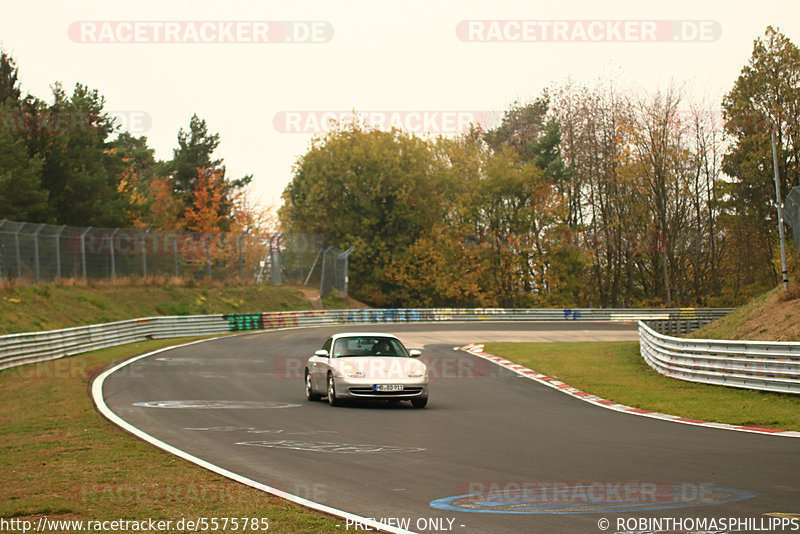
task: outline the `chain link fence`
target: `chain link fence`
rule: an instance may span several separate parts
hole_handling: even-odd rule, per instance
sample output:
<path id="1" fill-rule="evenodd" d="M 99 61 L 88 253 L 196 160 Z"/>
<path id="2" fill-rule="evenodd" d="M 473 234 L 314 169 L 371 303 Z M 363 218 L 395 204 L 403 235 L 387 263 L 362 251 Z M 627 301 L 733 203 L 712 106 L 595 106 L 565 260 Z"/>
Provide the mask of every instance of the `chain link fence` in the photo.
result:
<path id="1" fill-rule="evenodd" d="M 268 247 L 269 251 L 261 265 L 269 265 L 270 278 L 280 284 L 285 280 L 290 284 L 320 287 L 320 298 L 326 298 L 334 291 L 344 295 L 348 295 L 348 259 L 353 248 L 343 251 L 328 244 L 326 236 L 311 234 L 277 234 L 270 239 Z"/>
<path id="2" fill-rule="evenodd" d="M 208 233 L 172 232 L 130 229 L 61 226 L 0 220 L 0 277 L 37 283 L 68 278 L 86 280 L 163 276 L 182 278 L 223 280 L 238 279 L 281 285 L 285 283 L 320 288 L 321 298 L 327 297 L 334 289 L 346 295 L 348 290 L 348 251 L 343 252 L 330 246 L 323 236 L 296 234 L 251 235 L 246 233 Z"/>

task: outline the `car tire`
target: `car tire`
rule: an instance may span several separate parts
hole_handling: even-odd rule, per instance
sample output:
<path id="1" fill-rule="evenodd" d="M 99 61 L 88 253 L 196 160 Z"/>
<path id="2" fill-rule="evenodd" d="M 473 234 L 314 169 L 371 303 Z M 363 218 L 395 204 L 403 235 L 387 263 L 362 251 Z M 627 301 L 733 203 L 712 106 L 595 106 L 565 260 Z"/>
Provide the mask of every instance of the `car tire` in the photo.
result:
<path id="1" fill-rule="evenodd" d="M 414 408 L 421 409 L 426 407 L 428 401 L 428 397 L 424 397 L 422 398 L 416 398 L 411 400 L 411 403 Z"/>
<path id="2" fill-rule="evenodd" d="M 329 374 L 327 382 L 328 386 L 327 387 L 327 392 L 328 402 L 330 406 L 337 406 L 340 402 L 336 399 L 335 384 L 333 375 Z"/>
<path id="3" fill-rule="evenodd" d="M 321 395 L 314 392 L 311 381 L 310 373 L 306 369 L 305 376 L 305 389 L 306 397 L 308 401 L 317 401 L 321 399 Z"/>

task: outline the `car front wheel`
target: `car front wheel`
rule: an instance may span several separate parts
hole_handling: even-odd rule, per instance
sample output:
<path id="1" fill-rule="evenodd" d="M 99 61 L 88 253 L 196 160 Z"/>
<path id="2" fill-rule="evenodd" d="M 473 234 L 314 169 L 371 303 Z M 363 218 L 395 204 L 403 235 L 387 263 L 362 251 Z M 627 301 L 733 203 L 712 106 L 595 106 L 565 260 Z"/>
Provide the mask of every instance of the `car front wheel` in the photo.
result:
<path id="1" fill-rule="evenodd" d="M 307 400 L 312 401 L 318 401 L 321 397 L 321 395 L 314 392 L 313 389 L 310 374 L 306 369 L 305 378 L 305 391 Z"/>
<path id="2" fill-rule="evenodd" d="M 327 393 L 328 401 L 329 405 L 334 406 L 340 404 L 336 397 L 334 378 L 333 375 L 328 375 L 328 382 Z"/>
<path id="3" fill-rule="evenodd" d="M 428 400 L 427 396 L 422 398 L 416 398 L 411 400 L 411 403 L 414 408 L 418 408 L 421 409 L 426 407 Z"/>

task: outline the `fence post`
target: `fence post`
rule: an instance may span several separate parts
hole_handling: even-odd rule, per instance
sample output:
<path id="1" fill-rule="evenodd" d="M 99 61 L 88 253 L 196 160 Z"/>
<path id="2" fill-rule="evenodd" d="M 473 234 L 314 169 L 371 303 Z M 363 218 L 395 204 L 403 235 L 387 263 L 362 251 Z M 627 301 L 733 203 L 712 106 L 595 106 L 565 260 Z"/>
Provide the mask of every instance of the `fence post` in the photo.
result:
<path id="1" fill-rule="evenodd" d="M 112 279 L 116 279 L 115 260 L 115 238 L 118 232 L 119 232 L 119 228 L 115 228 L 114 232 L 109 236 L 110 242 L 111 267 L 111 275 Z"/>
<path id="2" fill-rule="evenodd" d="M 147 279 L 147 260 L 146 243 L 146 239 L 147 235 L 150 231 L 149 227 L 145 232 L 141 234 L 142 255 L 143 267 L 143 277 Z"/>
<path id="3" fill-rule="evenodd" d="M 178 249 L 178 243 L 179 235 L 180 234 L 176 233 L 173 240 L 173 245 L 174 267 L 174 274 L 175 278 L 179 278 L 179 272 Z"/>
<path id="4" fill-rule="evenodd" d="M 21 278 L 21 259 L 20 254 L 19 233 L 26 223 L 22 223 L 16 230 L 14 233 L 15 247 L 16 260 L 17 274 L 17 278 Z"/>
<path id="5" fill-rule="evenodd" d="M 238 247 L 240 271 L 240 278 L 244 281 L 244 270 L 243 247 L 243 240 L 247 233 L 248 232 L 244 232 L 239 235 L 238 242 Z"/>
<path id="6" fill-rule="evenodd" d="M 322 266 L 321 270 L 320 291 L 320 298 L 323 299 L 327 297 L 330 292 L 326 290 L 326 263 L 328 251 L 334 247 L 330 246 L 323 250 L 322 255 Z"/>
<path id="7" fill-rule="evenodd" d="M 33 233 L 34 239 L 34 245 L 35 267 L 35 283 L 39 284 L 40 280 L 40 262 L 39 247 L 38 236 L 41 230 L 44 228 L 45 224 L 40 224 L 36 231 Z"/>
<path id="8" fill-rule="evenodd" d="M 80 236 L 81 249 L 82 273 L 84 281 L 88 280 L 87 279 L 86 255 L 85 246 L 85 237 L 92 227 L 88 227 Z"/>
<path id="9" fill-rule="evenodd" d="M 340 257 L 343 258 L 344 263 L 342 277 L 343 275 L 343 289 L 345 297 L 349 294 L 349 255 L 354 251 L 354 246 L 352 246 L 342 253 Z"/>
<path id="10" fill-rule="evenodd" d="M 62 270 L 60 250 L 60 239 L 63 232 L 67 225 L 62 225 L 58 232 L 55 234 L 56 248 L 57 275 L 57 277 L 59 280 L 62 276 Z"/>
<path id="11" fill-rule="evenodd" d="M 283 233 L 279 233 L 276 237 L 273 248 L 271 242 L 271 259 L 270 263 L 271 271 L 271 281 L 273 285 L 282 285 L 281 268 L 281 260 L 280 243 L 283 237 Z"/>
<path id="12" fill-rule="evenodd" d="M 212 278 L 212 266 L 210 254 L 210 244 L 214 234 L 208 234 L 206 244 L 207 266 L 207 276 L 209 280 Z"/>
<path id="13" fill-rule="evenodd" d="M 310 270 L 307 276 L 303 285 L 308 285 L 309 280 L 315 269 L 320 257 L 322 254 L 324 249 L 322 248 L 321 247 L 317 254 Z"/>
<path id="14" fill-rule="evenodd" d="M 299 273 L 299 280 L 303 280 L 303 241 L 304 235 L 299 233 L 298 242 L 298 251 Z"/>
<path id="15" fill-rule="evenodd" d="M 3 263 L 4 262 L 0 261 L 0 277 L 2 277 L 3 273 Z M 1 220 L 0 221 L 0 229 L 7 221 L 7 219 L 3 219 Z M 0 260 L 2 260 L 2 255 L 0 255 Z"/>

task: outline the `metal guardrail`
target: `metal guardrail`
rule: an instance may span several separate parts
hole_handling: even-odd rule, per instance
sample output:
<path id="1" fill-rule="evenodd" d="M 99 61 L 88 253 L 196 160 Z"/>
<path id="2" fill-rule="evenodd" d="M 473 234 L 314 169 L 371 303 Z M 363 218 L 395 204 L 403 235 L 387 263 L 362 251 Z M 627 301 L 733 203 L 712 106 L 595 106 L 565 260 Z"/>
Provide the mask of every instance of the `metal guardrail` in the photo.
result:
<path id="1" fill-rule="evenodd" d="M 0 337 L 0 370 L 21 365 L 55 359 L 118 345 L 150 339 L 224 333 L 231 331 L 228 322 L 221 316 L 184 316 L 147 318 L 35 333 L 12 334 Z"/>
<path id="2" fill-rule="evenodd" d="M 729 309 L 479 309 L 463 309 L 438 308 L 434 309 L 363 309 L 302 311 L 296 312 L 269 312 L 250 314 L 225 314 L 194 316 L 175 316 L 143 318 L 111 323 L 43 332 L 13 334 L 0 337 L 0 369 L 60 358 L 99 349 L 147 339 L 204 335 L 285 327 L 366 323 L 396 323 L 442 321 L 561 321 L 565 320 L 619 322 L 633 322 L 638 320 L 685 321 L 708 321 L 726 314 Z"/>
<path id="3" fill-rule="evenodd" d="M 769 391 L 800 394 L 800 343 L 693 339 L 675 338 L 656 331 L 664 326 L 657 321 L 649 322 L 639 321 L 639 329 L 641 354 L 645 361 L 658 372 L 669 377 L 695 382 Z"/>

